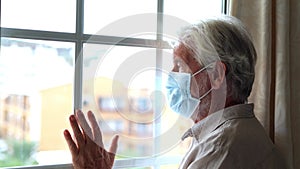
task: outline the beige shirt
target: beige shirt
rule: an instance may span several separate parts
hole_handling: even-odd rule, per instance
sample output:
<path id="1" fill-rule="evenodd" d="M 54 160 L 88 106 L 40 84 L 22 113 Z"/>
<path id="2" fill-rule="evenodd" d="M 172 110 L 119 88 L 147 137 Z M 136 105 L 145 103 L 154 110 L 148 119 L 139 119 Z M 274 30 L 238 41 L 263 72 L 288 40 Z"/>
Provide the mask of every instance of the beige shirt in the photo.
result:
<path id="1" fill-rule="evenodd" d="M 254 115 L 253 110 L 253 104 L 242 104 L 240 105 L 236 105 L 217 112 L 210 115 L 196 124 L 186 132 L 182 138 L 183 140 L 188 137 L 193 137 L 192 145 L 182 161 L 180 169 L 216 169 L 220 168 L 225 169 L 285 169 L 285 163 L 281 158 L 274 145 L 267 135 L 264 129 Z"/>

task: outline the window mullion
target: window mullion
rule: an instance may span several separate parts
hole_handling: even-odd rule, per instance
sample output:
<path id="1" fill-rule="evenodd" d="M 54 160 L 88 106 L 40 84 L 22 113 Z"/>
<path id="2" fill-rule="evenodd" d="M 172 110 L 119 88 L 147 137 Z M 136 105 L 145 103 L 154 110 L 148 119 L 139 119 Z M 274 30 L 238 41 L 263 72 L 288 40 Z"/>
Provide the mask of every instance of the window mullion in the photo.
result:
<path id="1" fill-rule="evenodd" d="M 155 95 L 154 114 L 154 119 L 153 129 L 154 153 L 154 157 L 155 155 L 160 153 L 160 141 L 161 141 L 159 136 L 161 135 L 161 110 L 159 105 L 155 105 L 162 103 L 160 96 L 156 95 Z M 156 39 L 159 44 L 162 44 L 163 40 L 163 0 L 158 0 L 157 3 L 158 3 L 157 12 L 157 26 Z M 162 72 L 160 71 L 162 67 L 162 49 L 160 46 L 156 48 L 156 76 L 159 81 L 155 84 L 156 91 L 161 91 L 162 86 L 161 82 Z M 160 165 L 156 164 L 152 168 L 156 169 L 160 168 Z"/>
<path id="2" fill-rule="evenodd" d="M 229 12 L 229 11 L 228 8 L 229 10 L 228 6 L 229 2 L 228 1 L 230 0 L 222 0 L 222 12 L 221 10 L 222 14 L 223 14 L 227 15 Z"/>
<path id="3" fill-rule="evenodd" d="M 81 109 L 82 107 L 82 84 L 83 78 L 82 74 L 83 70 L 83 55 L 82 51 L 83 47 L 83 38 L 84 18 L 84 1 L 82 0 L 77 0 L 76 3 L 76 33 L 75 31 L 76 37 L 75 57 L 75 62 L 74 89 L 74 110 L 77 109 Z"/>
<path id="4" fill-rule="evenodd" d="M 32 30 L 23 29 L 9 28 L 3 28 L 2 26 L 1 31 L 1 37 L 14 38 L 28 39 L 41 40 L 57 41 L 68 42 L 75 42 L 75 34 L 73 33 L 55 32 L 50 31 Z"/>

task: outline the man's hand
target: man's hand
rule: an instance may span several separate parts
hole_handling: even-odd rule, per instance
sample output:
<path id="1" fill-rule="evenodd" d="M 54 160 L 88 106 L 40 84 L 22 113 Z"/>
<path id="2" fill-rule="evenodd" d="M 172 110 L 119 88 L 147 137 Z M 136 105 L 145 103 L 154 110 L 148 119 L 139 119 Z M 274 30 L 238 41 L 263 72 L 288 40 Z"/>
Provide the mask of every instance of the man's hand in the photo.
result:
<path id="1" fill-rule="evenodd" d="M 73 165 L 75 169 L 111 169 L 113 165 L 117 148 L 118 136 L 114 136 L 109 151 L 106 151 L 103 144 L 101 131 L 98 125 L 94 114 L 90 111 L 87 113 L 89 121 L 90 121 L 91 127 L 90 127 L 85 118 L 83 113 L 78 109 L 75 114 L 70 116 L 69 120 L 76 140 L 73 140 L 68 130 L 64 130 L 64 136 L 66 140 L 70 150 L 72 157 Z"/>

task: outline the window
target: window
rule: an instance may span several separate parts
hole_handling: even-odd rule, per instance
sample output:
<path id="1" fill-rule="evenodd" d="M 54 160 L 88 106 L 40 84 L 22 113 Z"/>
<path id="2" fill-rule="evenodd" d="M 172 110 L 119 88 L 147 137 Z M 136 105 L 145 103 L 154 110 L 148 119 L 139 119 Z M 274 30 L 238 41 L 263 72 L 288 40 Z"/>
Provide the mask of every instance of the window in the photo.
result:
<path id="1" fill-rule="evenodd" d="M 144 1 L 136 0 L 121 1 L 117 0 L 102 1 L 96 0 L 85 0 L 84 3 L 84 11 L 85 9 L 84 22 L 85 27 L 84 29 L 84 33 L 93 34 L 104 28 L 108 26 L 114 22 L 123 18 L 134 15 L 144 13 L 156 13 L 157 5 L 155 1 L 151 0 L 142 0 Z M 121 36 L 121 30 L 117 31 L 109 31 L 101 35 Z M 150 29 L 155 30 L 156 28 L 156 20 L 152 20 L 150 24 L 153 27 Z"/>
<path id="2" fill-rule="evenodd" d="M 109 145 L 112 134 L 117 133 L 121 136 L 115 168 L 176 168 L 188 146 L 189 142 L 179 143 L 181 135 L 190 124 L 188 120 L 180 118 L 166 106 L 163 87 L 165 72 L 172 68 L 172 52 L 167 42 L 176 40 L 177 30 L 182 26 L 194 21 L 203 16 L 220 14 L 222 10 L 222 4 L 226 0 L 196 0 L 182 1 L 160 0 L 156 1 L 148 0 L 142 1 L 136 0 L 120 1 L 112 0 L 108 1 L 94 0 L 49 0 L 45 1 L 33 0 L 22 1 L 14 0 L 1 0 L 1 25 L 0 86 L 0 167 L 36 165 L 41 169 L 45 165 L 53 165 L 57 168 L 70 167 L 71 157 L 62 133 L 65 128 L 69 129 L 68 116 L 77 108 L 82 108 L 84 112 L 91 109 L 95 114 L 103 131 L 104 144 Z M 159 15 L 163 13 L 168 15 Z"/>
<path id="3" fill-rule="evenodd" d="M 125 126 L 124 127 L 124 122 L 123 120 L 115 119 L 108 119 L 104 121 L 99 121 L 99 125 L 101 128 L 101 130 L 103 133 L 111 135 L 112 131 L 121 132 L 123 131 Z"/>
<path id="4" fill-rule="evenodd" d="M 124 108 L 125 104 L 123 99 L 122 101 L 122 98 L 103 97 L 101 97 L 98 99 L 98 103 L 99 109 L 103 112 L 114 112 L 123 111 L 125 107 Z"/>
<path id="5" fill-rule="evenodd" d="M 130 103 L 131 109 L 132 112 L 145 113 L 150 112 L 152 111 L 152 107 L 151 103 L 152 104 L 150 99 L 144 97 L 141 97 L 137 98 L 132 98 L 131 101 L 131 105 Z"/>
<path id="6" fill-rule="evenodd" d="M 1 4 L 3 8 L 1 8 L 1 26 L 11 28 L 29 29 L 38 30 L 54 31 L 65 32 L 70 32 L 75 33 L 75 25 L 76 17 L 74 17 L 76 14 L 76 1 L 72 0 L 66 0 L 62 1 L 58 0 L 44 0 L 46 1 L 32 0 L 21 1 L 19 0 L 2 0 Z"/>
<path id="7" fill-rule="evenodd" d="M 1 49 L 0 66 L 1 70 L 0 83 L 0 92 L 1 110 L 0 114 L 1 126 L 1 140 L 6 143 L 9 148 L 0 161 L 0 165 L 5 166 L 25 164 L 29 165 L 38 163 L 42 165 L 42 161 L 48 161 L 40 156 L 40 152 L 62 149 L 66 148 L 62 137 L 56 134 L 61 132 L 67 126 L 63 118 L 67 118 L 72 109 L 71 105 L 72 101 L 72 87 L 74 72 L 74 44 L 67 42 L 58 42 L 41 40 L 37 40 L 14 38 L 1 38 Z"/>

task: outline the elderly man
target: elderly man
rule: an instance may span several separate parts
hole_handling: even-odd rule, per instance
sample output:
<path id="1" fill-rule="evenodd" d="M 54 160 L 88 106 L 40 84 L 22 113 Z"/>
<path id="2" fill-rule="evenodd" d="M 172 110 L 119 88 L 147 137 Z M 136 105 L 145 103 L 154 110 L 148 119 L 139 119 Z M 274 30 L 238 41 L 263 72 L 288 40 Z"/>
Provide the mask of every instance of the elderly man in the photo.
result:
<path id="1" fill-rule="evenodd" d="M 243 169 L 270 168 L 284 169 L 285 166 L 274 145 L 268 137 L 263 128 L 253 113 L 253 104 L 247 102 L 247 99 L 251 92 L 255 74 L 256 51 L 248 33 L 240 21 L 235 18 L 227 16 L 205 20 L 197 24 L 189 26 L 183 29 L 179 37 L 179 45 L 174 48 L 174 67 L 168 78 L 166 86 L 168 102 L 173 111 L 185 117 L 191 118 L 195 122 L 194 126 L 187 131 L 182 138 L 192 137 L 193 141 L 179 168 L 199 169 L 197 168 L 209 168 L 213 169 L 220 168 L 232 169 L 239 168 Z M 70 116 L 70 122 L 76 139 L 76 143 L 72 138 L 69 131 L 65 130 L 64 135 L 70 149 L 73 159 L 73 164 L 75 168 L 112 168 L 117 147 L 118 136 L 114 137 L 110 148 L 107 152 L 103 147 L 101 132 L 94 117 L 92 112 L 88 112 L 88 118 L 91 123 L 90 128 L 81 111 L 77 111 L 75 114 Z M 82 132 L 79 128 L 79 125 L 86 130 Z M 99 146 L 95 143 L 99 142 Z"/>

